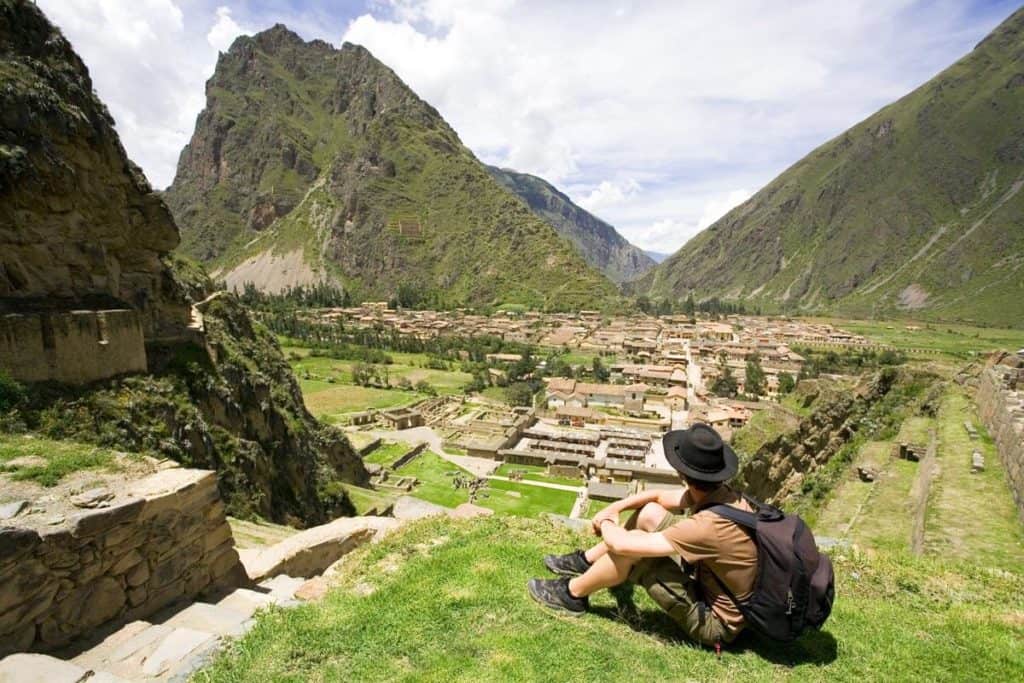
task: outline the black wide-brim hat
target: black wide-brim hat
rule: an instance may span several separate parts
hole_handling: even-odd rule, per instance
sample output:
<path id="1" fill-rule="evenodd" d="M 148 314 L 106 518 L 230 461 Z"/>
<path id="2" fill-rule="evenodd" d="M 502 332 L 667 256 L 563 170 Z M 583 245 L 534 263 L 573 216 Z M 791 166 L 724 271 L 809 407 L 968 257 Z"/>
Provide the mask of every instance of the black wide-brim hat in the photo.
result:
<path id="1" fill-rule="evenodd" d="M 662 440 L 666 459 L 678 472 L 698 481 L 715 482 L 723 482 L 735 476 L 738 470 L 738 456 L 711 426 L 699 422 L 688 429 L 671 431 L 665 434 Z"/>

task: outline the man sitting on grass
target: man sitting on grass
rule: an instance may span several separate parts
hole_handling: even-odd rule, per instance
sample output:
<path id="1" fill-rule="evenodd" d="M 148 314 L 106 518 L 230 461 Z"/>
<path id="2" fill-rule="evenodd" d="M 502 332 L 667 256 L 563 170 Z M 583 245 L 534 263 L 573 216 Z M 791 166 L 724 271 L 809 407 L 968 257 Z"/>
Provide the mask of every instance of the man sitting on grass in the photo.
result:
<path id="1" fill-rule="evenodd" d="M 613 587 L 628 582 L 643 586 L 651 597 L 678 624 L 689 639 L 710 646 L 733 641 L 744 627 L 744 617 L 710 572 L 714 573 L 741 602 L 752 594 L 757 571 L 757 547 L 747 531 L 730 521 L 702 508 L 719 502 L 752 512 L 747 502 L 724 483 L 737 472 L 738 463 L 736 455 L 711 426 L 696 423 L 691 429 L 671 431 L 662 438 L 667 460 L 680 474 L 687 487 L 684 492 L 652 489 L 627 497 L 602 510 L 592 520 L 594 533 L 603 539 L 595 546 L 560 556 L 548 555 L 543 560 L 548 569 L 564 578 L 530 580 L 527 586 L 532 597 L 544 606 L 577 616 L 588 609 L 588 596 L 601 589 Z M 621 511 L 635 510 L 623 527 L 618 524 Z M 692 513 L 685 517 L 673 513 L 687 509 Z"/>

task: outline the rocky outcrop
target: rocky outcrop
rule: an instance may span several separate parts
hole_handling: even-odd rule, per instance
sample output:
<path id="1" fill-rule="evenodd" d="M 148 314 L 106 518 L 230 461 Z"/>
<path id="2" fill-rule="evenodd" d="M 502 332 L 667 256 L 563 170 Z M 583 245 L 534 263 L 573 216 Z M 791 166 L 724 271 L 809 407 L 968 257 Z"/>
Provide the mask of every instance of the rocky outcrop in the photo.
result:
<path id="1" fill-rule="evenodd" d="M 188 307 L 171 272 L 161 258 L 179 243 L 178 231 L 166 206 L 151 188 L 142 173 L 125 155 L 106 107 L 96 98 L 88 71 L 62 34 L 47 21 L 35 4 L 24 0 L 0 0 L 0 71 L 4 85 L 0 90 L 0 313 L 46 310 L 132 308 L 141 312 L 148 335 L 169 332 L 188 324 Z"/>
<path id="2" fill-rule="evenodd" d="M 860 385 L 855 391 L 838 393 L 829 398 L 809 416 L 801 420 L 796 428 L 764 443 L 752 457 L 742 463 L 736 485 L 759 499 L 777 504 L 783 503 L 800 492 L 805 477 L 822 467 L 848 443 L 861 426 L 861 420 L 870 408 L 890 392 L 897 380 L 897 373 L 891 370 L 880 372 Z"/>
<path id="3" fill-rule="evenodd" d="M 614 282 L 625 282 L 639 277 L 655 266 L 655 261 L 643 251 L 631 244 L 612 226 L 573 203 L 566 195 L 540 177 L 488 165 L 488 172 L 501 184 L 520 198 L 538 215 L 554 227 L 562 236 L 571 241 L 588 264 L 600 270 Z"/>
<path id="4" fill-rule="evenodd" d="M 1006 470 L 1010 486 L 1021 520 L 1024 521 L 1024 357 L 1018 355 L 1000 354 L 991 365 L 982 372 L 978 385 L 977 400 L 979 415 L 986 426 L 993 439 Z"/>
<path id="5" fill-rule="evenodd" d="M 354 512 L 339 481 L 366 482 L 361 461 L 341 433 L 318 423 L 305 409 L 298 386 L 273 337 L 250 320 L 245 310 L 231 294 L 209 298 L 213 286 L 199 267 L 168 252 L 178 244 L 178 231 L 165 204 L 125 155 L 106 109 L 96 97 L 85 66 L 62 35 L 29 0 L 0 0 L 0 256 L 0 314 L 7 313 L 0 327 L 0 369 L 28 381 L 49 380 L 81 384 L 74 387 L 45 383 L 34 387 L 11 415 L 2 415 L 8 425 L 125 450 L 159 453 L 188 465 L 218 470 L 220 491 L 232 511 L 303 527 Z M 93 310 L 92 314 L 64 314 L 68 307 Z M 127 372 L 134 375 L 96 383 Z"/>
<path id="6" fill-rule="evenodd" d="M 33 527 L 0 527 L 0 656 L 11 652 L 54 649 L 111 621 L 129 621 L 150 615 L 171 603 L 218 587 L 238 585 L 246 580 L 218 494 L 215 472 L 171 468 L 128 485 L 96 509 L 86 509 L 57 525 Z"/>

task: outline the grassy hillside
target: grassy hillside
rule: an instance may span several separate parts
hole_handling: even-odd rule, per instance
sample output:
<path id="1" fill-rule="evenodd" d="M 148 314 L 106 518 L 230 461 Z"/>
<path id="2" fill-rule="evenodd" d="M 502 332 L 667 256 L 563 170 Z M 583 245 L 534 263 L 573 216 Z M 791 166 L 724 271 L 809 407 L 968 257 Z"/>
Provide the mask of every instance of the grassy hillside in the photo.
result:
<path id="1" fill-rule="evenodd" d="M 182 230 L 182 249 L 213 267 L 233 287 L 250 281 L 267 291 L 329 279 L 342 285 L 357 299 L 396 298 L 406 305 L 424 303 L 437 306 L 514 303 L 555 310 L 619 304 L 614 284 L 586 264 L 569 243 L 494 180 L 442 118 L 365 49 L 348 43 L 338 50 L 322 41 L 306 42 L 280 24 L 252 37 L 240 37 L 220 59 L 207 88 L 207 106 L 198 118 L 193 137 L 181 156 L 175 181 L 165 195 Z"/>
<path id="2" fill-rule="evenodd" d="M 723 681 L 830 680 L 1010 680 L 1024 668 L 1024 617 L 1018 603 L 1024 580 L 1019 574 L 983 570 L 976 565 L 936 559 L 914 559 L 904 554 L 845 551 L 835 555 L 838 597 L 833 616 L 823 632 L 812 632 L 790 647 L 774 645 L 747 634 L 719 657 L 678 640 L 671 625 L 640 590 L 634 595 L 637 611 L 620 610 L 609 593 L 594 598 L 592 612 L 578 619 L 553 616 L 532 602 L 524 589 L 528 578 L 545 575 L 540 560 L 543 552 L 568 550 L 584 540 L 542 521 L 501 516 L 468 522 L 430 521 L 419 523 L 350 557 L 341 582 L 322 603 L 263 615 L 254 630 L 195 678 L 199 681 L 286 680 L 346 681 L 450 681 L 719 680 Z"/>
<path id="3" fill-rule="evenodd" d="M 715 296 L 749 301 L 770 310 L 829 310 L 858 315 L 905 315 L 1024 326 L 1024 157 L 1024 65 L 1022 61 L 1024 11 L 1018 11 L 965 57 L 921 87 L 808 154 L 750 199 L 694 238 L 644 279 L 638 287 L 656 297 Z"/>
<path id="4" fill-rule="evenodd" d="M 571 241 L 587 263 L 598 269 L 615 282 L 622 282 L 634 279 L 651 269 L 656 262 L 643 251 L 631 244 L 610 225 L 573 203 L 570 198 L 540 177 L 488 165 L 488 171 L 500 184 L 518 196 L 538 215 L 554 227 L 560 235 Z"/>

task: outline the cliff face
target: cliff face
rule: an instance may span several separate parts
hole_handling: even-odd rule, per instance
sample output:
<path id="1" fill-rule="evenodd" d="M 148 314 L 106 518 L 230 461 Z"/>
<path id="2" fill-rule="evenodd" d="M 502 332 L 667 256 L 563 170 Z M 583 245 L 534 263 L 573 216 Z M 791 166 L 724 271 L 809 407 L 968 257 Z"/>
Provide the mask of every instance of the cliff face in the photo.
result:
<path id="1" fill-rule="evenodd" d="M 556 231 L 496 182 L 441 116 L 364 48 L 346 43 L 340 50 L 320 41 L 307 42 L 280 24 L 253 37 L 240 37 L 220 59 L 207 87 L 207 106 L 198 117 L 193 137 L 181 154 L 176 177 L 165 196 L 183 232 L 182 250 L 208 265 L 214 274 L 236 289 L 250 281 L 265 292 L 327 280 L 345 287 L 355 299 L 388 298 L 403 292 L 416 302 L 440 306 L 513 302 L 548 308 L 595 307 L 619 302 L 614 284 L 588 265 Z"/>
<path id="2" fill-rule="evenodd" d="M 95 97 L 88 71 L 64 37 L 45 18 L 33 4 L 16 0 L 0 0 L 0 183 L 0 312 L 38 309 L 131 307 L 142 312 L 148 334 L 171 332 L 187 323 L 188 307 L 162 256 L 179 243 L 178 231 L 164 203 L 153 192 L 140 170 L 127 159 L 105 106 Z"/>
<path id="3" fill-rule="evenodd" d="M 153 452 L 189 464 L 218 470 L 221 491 L 235 514 L 257 513 L 275 520 L 302 526 L 352 511 L 339 481 L 366 482 L 362 462 L 341 433 L 317 422 L 304 408 L 298 385 L 272 336 L 252 321 L 237 299 L 225 292 L 211 297 L 212 284 L 200 269 L 167 253 L 179 243 L 178 231 L 166 206 L 127 158 L 104 106 L 95 98 L 86 68 L 59 31 L 28 0 L 0 0 L 0 257 L 0 313 L 15 311 L 31 315 L 69 308 L 122 308 L 140 312 L 145 324 L 142 367 L 131 367 L 132 376 L 75 387 L 52 384 L 36 385 L 13 415 L 1 415 L 3 425 L 135 451 Z"/>
<path id="4" fill-rule="evenodd" d="M 857 390 L 832 394 L 808 416 L 802 419 L 794 430 L 789 431 L 763 444 L 751 458 L 744 460 L 736 485 L 759 499 L 779 505 L 788 504 L 801 494 L 805 479 L 826 465 L 853 437 L 861 429 L 861 420 L 873 406 L 887 396 L 899 378 L 895 371 L 882 371 L 859 386 Z"/>
<path id="5" fill-rule="evenodd" d="M 643 251 L 630 243 L 610 225 L 573 203 L 569 197 L 544 180 L 536 176 L 488 165 L 488 170 L 499 183 L 518 196 L 538 215 L 554 227 L 560 235 L 571 241 L 589 265 L 598 269 L 614 282 L 622 283 L 637 278 L 655 266 L 655 261 Z"/>

